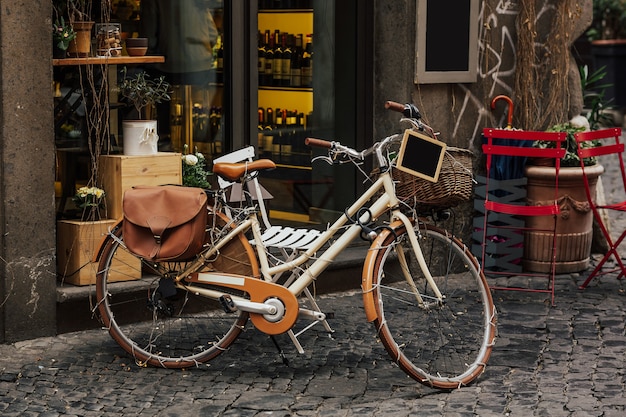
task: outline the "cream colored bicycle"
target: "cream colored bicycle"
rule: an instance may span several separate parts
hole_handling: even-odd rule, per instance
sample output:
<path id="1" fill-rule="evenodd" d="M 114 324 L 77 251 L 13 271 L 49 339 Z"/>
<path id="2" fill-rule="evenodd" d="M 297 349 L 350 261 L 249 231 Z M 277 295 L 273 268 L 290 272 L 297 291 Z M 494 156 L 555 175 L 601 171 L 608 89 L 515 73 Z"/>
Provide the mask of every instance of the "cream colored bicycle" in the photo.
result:
<path id="1" fill-rule="evenodd" d="M 484 372 L 496 335 L 496 312 L 487 283 L 476 260 L 467 247 L 451 234 L 419 218 L 416 212 L 398 200 L 391 168 L 395 161 L 390 149 L 397 146 L 404 136 L 400 134 L 387 137 L 360 152 L 335 142 L 307 139 L 310 144 L 328 149 L 327 162 L 360 162 L 373 155 L 380 171 L 370 187 L 331 225 L 310 243 L 307 249 L 295 251 L 287 258 L 275 257 L 264 243 L 262 225 L 258 217 L 258 207 L 250 200 L 245 207 L 231 210 L 230 218 L 214 207 L 210 211 L 205 247 L 197 256 L 185 262 L 156 262 L 138 258 L 126 248 L 121 225 L 114 226 L 105 239 L 98 254 L 99 266 L 96 288 L 97 310 L 111 335 L 138 363 L 171 368 L 193 367 L 212 359 L 230 348 L 249 320 L 260 331 L 270 335 L 290 333 L 298 320 L 326 321 L 326 316 L 315 303 L 309 308 L 298 298 L 303 294 L 310 295 L 307 289 L 351 242 L 364 234 L 373 239 L 362 268 L 362 294 L 366 319 L 370 322 L 394 362 L 405 372 L 420 383 L 444 389 L 452 389 L 468 384 Z M 275 165 L 271 160 L 262 159 L 243 163 L 216 163 L 212 172 L 231 181 L 239 181 L 245 186 L 250 178 Z M 415 106 L 390 104 L 412 120 L 416 129 L 424 129 Z M 132 268 L 141 268 L 142 279 L 132 283 L 115 283 Z"/>

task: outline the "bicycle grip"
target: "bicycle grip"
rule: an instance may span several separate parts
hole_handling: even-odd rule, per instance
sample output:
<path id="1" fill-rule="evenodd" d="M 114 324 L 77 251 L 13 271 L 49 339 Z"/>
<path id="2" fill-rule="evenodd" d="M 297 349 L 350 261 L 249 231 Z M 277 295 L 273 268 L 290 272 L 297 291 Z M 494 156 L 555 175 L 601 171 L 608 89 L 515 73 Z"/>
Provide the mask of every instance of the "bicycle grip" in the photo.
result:
<path id="1" fill-rule="evenodd" d="M 405 108 L 405 105 L 397 102 L 391 101 L 386 101 L 385 104 L 385 108 L 391 110 L 398 112 L 403 113 Z"/>
<path id="2" fill-rule="evenodd" d="M 312 147 L 331 148 L 332 148 L 332 142 L 320 139 L 312 138 L 307 137 L 305 140 L 305 144 Z"/>
<path id="3" fill-rule="evenodd" d="M 402 115 L 407 118 L 417 119 L 421 119 L 422 116 L 419 110 L 415 105 L 411 104 L 402 104 L 392 101 L 387 101 L 385 104 L 385 108 L 404 114 Z"/>

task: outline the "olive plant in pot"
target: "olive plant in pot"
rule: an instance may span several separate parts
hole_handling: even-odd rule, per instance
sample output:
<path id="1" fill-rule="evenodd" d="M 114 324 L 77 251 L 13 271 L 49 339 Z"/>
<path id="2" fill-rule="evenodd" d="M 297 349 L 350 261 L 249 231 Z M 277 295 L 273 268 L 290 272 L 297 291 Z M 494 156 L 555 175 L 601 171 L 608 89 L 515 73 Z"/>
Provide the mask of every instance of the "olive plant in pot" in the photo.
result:
<path id="1" fill-rule="evenodd" d="M 144 71 L 140 71 L 132 75 L 128 75 L 127 68 L 122 69 L 122 79 L 119 85 L 119 91 L 124 102 L 133 106 L 137 114 L 138 120 L 123 120 L 124 155 L 148 155 L 157 153 L 158 136 L 157 131 L 157 121 L 153 119 L 156 104 L 171 100 L 171 86 L 162 75 L 154 80 Z"/>
<path id="2" fill-rule="evenodd" d="M 560 208 L 560 213 L 557 219 L 557 273 L 570 273 L 584 270 L 588 267 L 593 237 L 593 216 L 587 200 L 574 134 L 589 129 L 589 121 L 583 116 L 577 116 L 568 122 L 551 126 L 547 131 L 567 133 L 567 139 L 564 145 L 567 151 L 561 161 L 558 179 L 558 201 Z M 527 179 L 527 198 L 530 203 L 539 205 L 554 198 L 553 184 L 556 173 L 555 167 L 535 164 L 531 160 L 525 171 Z M 546 272 L 550 266 L 550 254 L 544 249 L 551 239 L 551 235 L 541 232 L 530 232 L 525 237 L 524 268 L 533 271 Z M 605 169 L 593 158 L 583 160 L 586 167 L 592 167 L 586 171 L 591 174 L 593 179 L 590 185 L 594 193 L 598 179 Z M 538 217 L 530 220 L 526 225 L 538 230 L 546 230 L 551 219 Z M 533 146 L 540 147 L 548 147 L 549 143 L 538 141 Z"/>

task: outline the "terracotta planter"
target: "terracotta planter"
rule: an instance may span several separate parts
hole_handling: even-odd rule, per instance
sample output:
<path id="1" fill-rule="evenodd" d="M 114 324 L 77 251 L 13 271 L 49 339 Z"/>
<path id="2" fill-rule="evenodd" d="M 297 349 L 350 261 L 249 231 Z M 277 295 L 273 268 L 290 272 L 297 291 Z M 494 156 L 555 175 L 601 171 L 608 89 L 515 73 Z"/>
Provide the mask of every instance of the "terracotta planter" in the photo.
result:
<path id="1" fill-rule="evenodd" d="M 95 22 L 89 21 L 78 21 L 72 23 L 72 27 L 76 33 L 75 40 L 71 41 L 66 54 L 70 57 L 89 57 L 91 49 L 92 28 Z"/>
<path id="2" fill-rule="evenodd" d="M 559 177 L 559 203 L 562 211 L 557 221 L 557 260 L 556 273 L 564 273 L 582 271 L 588 268 L 593 232 L 593 215 L 588 204 L 582 175 L 582 169 L 578 167 L 560 168 Z M 523 266 L 525 270 L 539 272 L 548 272 L 550 268 L 551 244 L 551 234 L 543 232 L 527 232 L 524 236 L 524 251 Z M 555 167 L 535 166 L 526 167 L 527 185 L 527 198 L 531 203 L 538 204 L 553 199 L 554 193 L 552 186 L 554 183 Z M 527 219 L 526 226 L 539 229 L 551 228 L 552 220 L 547 217 L 540 217 Z M 591 178 L 591 190 L 594 195 L 598 177 L 605 171 L 602 165 L 596 165 L 585 168 Z"/>

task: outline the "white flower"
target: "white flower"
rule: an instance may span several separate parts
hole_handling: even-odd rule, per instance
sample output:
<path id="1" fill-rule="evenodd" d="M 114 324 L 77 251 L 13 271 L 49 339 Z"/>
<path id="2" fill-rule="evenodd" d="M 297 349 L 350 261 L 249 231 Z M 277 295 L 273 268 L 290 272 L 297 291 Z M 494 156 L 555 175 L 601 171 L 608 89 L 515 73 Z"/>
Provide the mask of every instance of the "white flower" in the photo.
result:
<path id="1" fill-rule="evenodd" d="M 589 121 L 585 116 L 580 115 L 573 117 L 570 121 L 571 125 L 576 128 L 585 128 L 585 131 L 589 131 L 590 129 Z"/>
<path id="2" fill-rule="evenodd" d="M 197 164 L 198 163 L 198 159 L 195 155 L 187 154 L 189 155 L 185 155 L 182 157 L 184 162 L 188 165 L 192 166 Z"/>

